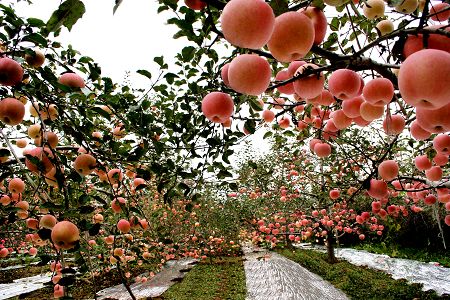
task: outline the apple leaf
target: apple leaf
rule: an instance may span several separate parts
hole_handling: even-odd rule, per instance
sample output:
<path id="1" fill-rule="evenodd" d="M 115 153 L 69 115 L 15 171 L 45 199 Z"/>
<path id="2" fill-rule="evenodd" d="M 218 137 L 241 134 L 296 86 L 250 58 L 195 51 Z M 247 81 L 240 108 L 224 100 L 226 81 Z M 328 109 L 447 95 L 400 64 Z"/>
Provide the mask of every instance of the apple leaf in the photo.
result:
<path id="1" fill-rule="evenodd" d="M 77 279 L 73 276 L 66 276 L 68 275 L 65 276 L 58 281 L 58 284 L 62 286 L 67 286 L 71 285 L 75 283 L 75 279 Z"/>
<path id="2" fill-rule="evenodd" d="M 151 73 L 149 71 L 145 70 L 139 70 L 135 71 L 139 74 L 140 74 L 148 78 L 149 79 L 153 78 L 152 77 Z"/>
<path id="3" fill-rule="evenodd" d="M 23 41 L 27 41 L 32 42 L 43 47 L 46 47 L 47 45 L 47 40 L 41 35 L 37 33 L 32 33 L 27 35 L 21 40 Z"/>
<path id="4" fill-rule="evenodd" d="M 90 228 L 89 229 L 88 231 L 90 236 L 94 236 L 98 234 L 100 230 L 101 224 L 97 223 L 95 224 Z"/>
<path id="5" fill-rule="evenodd" d="M 83 2 L 79 0 L 66 0 L 60 5 L 56 11 L 55 10 L 46 25 L 47 32 L 55 32 L 59 30 L 63 25 L 70 31 L 75 23 L 82 17 L 85 12 L 85 6 Z"/>
<path id="6" fill-rule="evenodd" d="M 244 128 L 251 134 L 253 134 L 255 132 L 256 122 L 253 120 L 247 120 L 244 125 Z"/>
<path id="7" fill-rule="evenodd" d="M 272 8 L 276 16 L 280 15 L 288 11 L 289 11 L 288 2 L 289 1 L 283 0 L 272 0 L 271 2 L 270 0 L 270 5 Z"/>
<path id="8" fill-rule="evenodd" d="M 41 266 L 43 266 L 47 265 L 51 260 L 53 258 L 49 255 L 45 254 L 41 254 L 40 256 L 39 254 L 40 262 L 36 265 Z"/>
<path id="9" fill-rule="evenodd" d="M 116 0 L 115 3 L 115 4 L 113 8 L 113 13 L 114 15 L 120 5 L 122 4 L 123 0 Z"/>
<path id="10" fill-rule="evenodd" d="M 51 237 L 51 230 L 46 228 L 43 228 L 38 231 L 38 233 L 39 237 L 43 240 L 49 240 Z"/>

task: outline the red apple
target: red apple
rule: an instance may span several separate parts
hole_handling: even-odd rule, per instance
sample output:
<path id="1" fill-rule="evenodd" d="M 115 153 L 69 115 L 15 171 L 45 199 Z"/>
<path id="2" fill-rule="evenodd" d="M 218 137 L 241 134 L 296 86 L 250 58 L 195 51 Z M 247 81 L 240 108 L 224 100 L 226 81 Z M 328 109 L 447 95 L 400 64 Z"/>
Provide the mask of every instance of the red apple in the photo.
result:
<path id="1" fill-rule="evenodd" d="M 124 219 L 121 219 L 117 224 L 117 228 L 118 228 L 120 232 L 124 233 L 128 233 L 130 231 L 131 227 L 130 222 Z"/>
<path id="2" fill-rule="evenodd" d="M 275 16 L 273 11 L 269 4 L 262 0 L 231 0 L 225 5 L 220 18 L 222 31 L 226 40 L 236 46 L 244 48 L 258 49 L 264 46 L 269 40 L 274 29 L 275 21 Z"/>
<path id="3" fill-rule="evenodd" d="M 19 84 L 22 80 L 24 71 L 20 64 L 18 63 L 14 60 L 10 58 L 4 57 L 0 57 L 0 84 L 2 85 L 9 86 L 13 86 Z"/>
<path id="4" fill-rule="evenodd" d="M 334 71 L 331 75 L 328 80 L 328 88 L 332 95 L 339 99 L 344 100 L 353 98 L 359 95 L 360 93 L 361 82 L 361 78 L 359 74 L 351 70 L 347 69 L 341 69 Z"/>
<path id="5" fill-rule="evenodd" d="M 293 82 L 294 89 L 296 94 L 302 98 L 307 99 L 312 99 L 316 97 L 321 94 L 324 87 L 325 79 L 322 73 L 317 74 L 312 74 L 306 77 L 300 78 Z M 309 72 L 310 69 L 318 69 L 318 65 L 307 63 L 299 67 L 295 73 L 295 76 L 302 74 L 305 72 Z"/>
<path id="6" fill-rule="evenodd" d="M 38 68 L 42 66 L 44 64 L 45 60 L 45 56 L 42 52 L 42 51 L 36 48 L 32 51 L 35 53 L 31 54 L 26 54 L 25 56 L 25 60 L 28 64 L 29 65 L 34 68 Z"/>
<path id="7" fill-rule="evenodd" d="M 96 160 L 92 155 L 88 154 L 80 154 L 75 160 L 73 164 L 73 166 L 77 173 L 78 173 L 83 176 L 85 176 L 91 174 L 96 167 L 97 163 L 96 164 Z"/>
<path id="8" fill-rule="evenodd" d="M 233 101 L 229 95 L 221 92 L 212 92 L 207 95 L 203 98 L 201 108 L 204 115 L 207 119 L 215 123 L 222 123 L 229 119 L 233 113 L 234 109 L 234 105 Z"/>
<path id="9" fill-rule="evenodd" d="M 19 178 L 14 178 L 9 182 L 8 189 L 10 191 L 13 193 L 23 193 L 25 189 L 25 183 Z"/>
<path id="10" fill-rule="evenodd" d="M 431 162 L 426 155 L 419 155 L 421 156 L 417 156 L 414 161 L 415 163 L 416 168 L 419 170 L 426 170 L 431 168 L 432 167 L 432 163 Z"/>
<path id="11" fill-rule="evenodd" d="M 62 249 L 70 249 L 74 247 L 80 239 L 79 230 L 76 225 L 69 221 L 61 221 L 56 224 L 53 228 L 51 234 L 51 239 L 55 245 Z"/>
<path id="12" fill-rule="evenodd" d="M 397 162 L 393 160 L 386 160 L 381 163 L 378 167 L 378 172 L 381 178 L 382 178 L 386 181 L 391 181 L 397 177 L 398 176 L 399 168 Z"/>
<path id="13" fill-rule="evenodd" d="M 431 133 L 442 133 L 450 131 L 450 118 L 448 117 L 450 114 L 450 103 L 443 107 L 436 109 L 429 109 L 420 107 L 416 108 L 416 121 L 419 126 L 424 130 Z"/>
<path id="14" fill-rule="evenodd" d="M 306 7 L 308 8 L 302 8 L 299 12 L 303 13 L 309 17 L 312 21 L 314 28 L 315 37 L 314 40 L 314 45 L 318 45 L 321 44 L 326 34 L 327 29 L 328 25 L 326 16 L 322 10 L 316 7 L 310 6 Z"/>
<path id="15" fill-rule="evenodd" d="M 243 54 L 234 58 L 230 64 L 228 71 L 228 78 L 231 88 L 237 92 L 249 95 L 257 96 L 265 92 L 269 85 L 271 77 L 271 69 L 267 60 L 257 55 L 249 54 Z"/>
<path id="16" fill-rule="evenodd" d="M 443 107 L 449 104 L 448 99 L 450 99 L 450 90 L 447 83 L 450 82 L 450 54 L 444 51 L 432 49 L 424 49 L 411 55 L 402 63 L 398 77 L 398 84 L 403 100 L 409 104 L 418 108 L 431 109 L 435 110 Z"/>
<path id="17" fill-rule="evenodd" d="M 415 120 L 411 123 L 410 130 L 411 134 L 415 140 L 424 140 L 428 139 L 431 135 L 431 132 L 429 132 L 424 129 L 418 124 L 417 120 Z"/>
<path id="18" fill-rule="evenodd" d="M 84 81 L 78 74 L 74 73 L 65 73 L 61 75 L 58 81 L 60 84 L 73 88 L 83 88 L 85 87 L 85 83 Z"/>
<path id="19" fill-rule="evenodd" d="M 201 10 L 207 6 L 207 3 L 203 1 L 199 0 L 184 0 L 185 3 L 187 7 L 191 8 L 193 10 Z"/>
<path id="20" fill-rule="evenodd" d="M 371 179 L 370 182 L 370 187 L 368 191 L 368 194 L 372 197 L 377 199 L 381 199 L 387 196 L 388 194 L 388 189 L 387 184 L 385 181 L 381 180 Z"/>
<path id="21" fill-rule="evenodd" d="M 276 17 L 274 30 L 267 45 L 270 52 L 274 57 L 276 59 L 281 62 L 290 62 L 304 57 L 311 50 L 314 40 L 314 27 L 312 21 L 305 14 L 297 12 L 287 12 Z"/>
<path id="22" fill-rule="evenodd" d="M 432 20 L 440 22 L 443 22 L 448 20 L 450 16 L 450 4 L 444 2 L 433 4 L 429 12 L 430 15 Z"/>
<path id="23" fill-rule="evenodd" d="M 53 158 L 53 154 L 49 148 L 38 147 L 33 149 L 28 152 L 28 155 L 32 156 L 39 160 L 39 164 L 37 165 L 32 162 L 27 158 L 25 159 L 25 163 L 28 169 L 31 171 L 36 173 L 41 172 L 44 174 L 48 173 L 53 167 L 53 165 L 51 161 L 50 162 L 50 158 Z"/>
<path id="24" fill-rule="evenodd" d="M 433 140 L 433 147 L 436 151 L 436 152 L 441 154 L 448 155 L 450 154 L 450 136 L 446 134 L 439 134 L 441 135 L 437 135 Z"/>
<path id="25" fill-rule="evenodd" d="M 42 217 L 41 218 L 39 224 L 40 227 L 44 228 L 51 229 L 55 226 L 57 222 L 56 218 L 52 215 L 47 214 Z"/>
<path id="26" fill-rule="evenodd" d="M 0 101 L 0 120 L 4 123 L 8 125 L 16 125 L 20 124 L 23 120 L 25 113 L 25 108 L 24 104 L 20 101 L 16 99 L 12 98 L 6 98 Z"/>
<path id="27" fill-rule="evenodd" d="M 364 87 L 362 91 L 365 101 L 375 106 L 384 106 L 390 102 L 394 95 L 394 87 L 391 81 L 385 78 L 376 78 L 369 81 Z"/>

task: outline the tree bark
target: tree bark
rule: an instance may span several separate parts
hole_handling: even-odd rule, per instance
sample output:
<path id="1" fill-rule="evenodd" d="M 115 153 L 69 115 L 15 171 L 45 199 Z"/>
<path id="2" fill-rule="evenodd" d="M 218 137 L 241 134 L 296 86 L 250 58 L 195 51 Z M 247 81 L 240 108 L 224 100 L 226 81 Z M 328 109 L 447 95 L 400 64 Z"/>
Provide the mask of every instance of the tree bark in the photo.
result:
<path id="1" fill-rule="evenodd" d="M 327 252 L 328 257 L 327 258 L 328 263 L 333 264 L 337 262 L 337 258 L 335 257 L 334 248 L 335 239 L 334 238 L 332 235 L 328 235 L 326 242 Z"/>

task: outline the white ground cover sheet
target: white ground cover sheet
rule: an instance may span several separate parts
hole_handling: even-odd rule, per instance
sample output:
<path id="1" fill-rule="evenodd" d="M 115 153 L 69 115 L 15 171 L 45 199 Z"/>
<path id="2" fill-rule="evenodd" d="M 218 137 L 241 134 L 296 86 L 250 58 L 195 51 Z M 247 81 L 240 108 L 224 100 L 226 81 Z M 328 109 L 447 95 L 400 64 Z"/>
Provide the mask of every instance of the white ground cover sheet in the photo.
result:
<path id="1" fill-rule="evenodd" d="M 336 249 L 336 257 L 345 259 L 354 265 L 365 266 L 391 274 L 394 279 L 399 279 L 403 278 L 412 283 L 422 283 L 424 291 L 432 289 L 435 290 L 438 295 L 446 294 L 450 294 L 450 268 L 447 268 L 430 263 L 426 263 L 407 259 L 392 258 L 386 255 L 374 254 L 366 251 L 347 248 Z"/>
<path id="2" fill-rule="evenodd" d="M 386 272 L 391 275 L 395 279 L 405 279 L 411 283 L 419 283 L 423 284 L 423 290 L 435 290 L 438 295 L 450 294 L 450 268 L 446 268 L 433 263 L 426 263 L 413 260 L 396 258 L 392 258 L 386 255 L 369 253 L 367 251 L 348 248 L 338 248 L 335 251 L 336 258 L 344 259 L 353 264 L 360 266 L 366 266 L 370 268 Z M 297 244 L 296 247 L 313 249 L 324 252 L 325 248 L 320 246 L 312 246 L 309 244 Z"/>
<path id="3" fill-rule="evenodd" d="M 0 284 L 0 299 L 6 299 L 30 292 L 40 289 L 44 287 L 44 283 L 51 281 L 51 272 L 47 273 L 30 277 L 22 278 L 14 280 L 13 283 L 4 284 Z"/>
<path id="4" fill-rule="evenodd" d="M 314 300 L 341 300 L 348 299 L 345 294 L 317 275 L 310 272 L 296 263 L 274 252 L 270 252 L 248 246 L 243 247 L 245 256 L 244 267 L 245 268 L 247 292 L 247 300 L 305 300 L 309 299 Z"/>

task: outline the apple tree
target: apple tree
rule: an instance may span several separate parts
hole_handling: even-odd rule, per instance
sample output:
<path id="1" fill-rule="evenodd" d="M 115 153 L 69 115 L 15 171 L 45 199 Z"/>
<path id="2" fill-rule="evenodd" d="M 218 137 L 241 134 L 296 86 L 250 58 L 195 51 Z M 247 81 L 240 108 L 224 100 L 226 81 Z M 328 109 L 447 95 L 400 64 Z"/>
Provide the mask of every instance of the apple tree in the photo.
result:
<path id="1" fill-rule="evenodd" d="M 168 23 L 180 29 L 173 38 L 186 38 L 188 42 L 171 65 L 162 57 L 154 57 L 155 69 L 137 71 L 149 79 L 149 89 L 140 91 L 117 83 L 102 75 L 100 66 L 71 47 L 61 47 L 56 38 L 63 25 L 70 30 L 86 9 L 81 0 L 65 0 L 47 22 L 33 18 L 21 19 L 11 6 L 1 5 L 0 114 L 2 128 L 0 217 L 6 242 L 10 243 L 23 233 L 29 234 L 18 241 L 17 250 L 33 245 L 45 249 L 44 262 L 54 257 L 54 271 L 64 269 L 64 254 L 68 251 L 86 274 L 94 277 L 97 266 L 89 266 L 89 257 L 97 254 L 105 264 L 114 264 L 121 273 L 128 263 L 148 258 L 172 259 L 178 256 L 233 252 L 235 239 L 229 226 L 219 226 L 228 219 L 220 217 L 220 213 L 231 208 L 229 204 L 202 205 L 207 198 L 198 193 L 211 174 L 220 180 L 232 177 L 230 157 L 235 153 L 235 146 L 256 132 L 265 130 L 265 137 L 274 139 L 279 154 L 289 156 L 290 161 L 275 167 L 289 170 L 285 185 L 267 189 L 256 185 L 248 193 L 248 198 L 265 201 L 279 197 L 279 202 L 266 204 L 251 221 L 269 242 L 277 242 L 277 234 L 289 231 L 301 238 L 318 235 L 327 240 L 330 250 L 336 237 L 346 231 L 363 238 L 365 231 L 382 232 L 379 218 L 424 210 L 433 212 L 445 247 L 444 231 L 450 226 L 448 178 L 450 86 L 450 32 L 448 28 L 450 4 L 415 0 L 385 2 L 381 0 L 356 1 L 334 0 L 321 1 L 187 0 L 185 4 L 170 0 L 159 1 L 159 11 L 173 11 Z M 55 296 L 67 295 L 71 280 L 67 279 L 55 286 Z M 203 222 L 215 225 L 198 229 L 202 224 L 195 210 L 205 210 Z M 2 244 L 1 257 L 12 251 Z M 115 10 L 127 1 L 116 1 Z M 124 284 L 130 290 L 125 276 L 121 276 Z"/>

